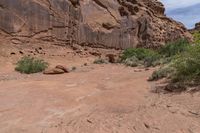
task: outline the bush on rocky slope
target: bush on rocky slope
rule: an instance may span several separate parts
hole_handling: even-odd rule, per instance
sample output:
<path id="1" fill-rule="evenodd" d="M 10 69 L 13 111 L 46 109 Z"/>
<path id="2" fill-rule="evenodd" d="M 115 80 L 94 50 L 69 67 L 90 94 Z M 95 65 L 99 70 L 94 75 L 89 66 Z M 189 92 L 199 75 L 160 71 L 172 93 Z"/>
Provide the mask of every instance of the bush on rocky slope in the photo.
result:
<path id="1" fill-rule="evenodd" d="M 196 43 L 200 40 L 199 38 L 199 34 L 196 33 L 194 37 L 195 37 L 195 41 L 196 41 L 195 45 L 190 45 L 189 42 L 184 39 L 181 39 L 177 41 L 169 43 L 164 46 L 156 51 L 151 50 L 143 48 L 134 48 L 126 49 L 122 54 L 121 59 L 123 63 L 129 66 L 134 67 L 138 66 L 139 65 L 143 65 L 147 67 L 151 66 L 162 65 L 160 69 L 154 72 L 153 73 L 151 77 L 149 79 L 150 81 L 162 79 L 160 78 L 169 78 L 171 82 L 171 84 L 181 84 L 186 86 L 189 85 L 195 85 L 200 84 L 200 44 Z"/>
<path id="2" fill-rule="evenodd" d="M 167 65 L 167 66 L 162 67 L 152 73 L 152 74 L 149 78 L 148 80 L 150 81 L 154 81 L 164 78 L 171 78 L 171 76 L 174 72 L 174 68 L 172 67 L 171 66 L 171 65 Z"/>
<path id="3" fill-rule="evenodd" d="M 170 56 L 170 61 L 158 70 L 154 72 L 153 73 L 149 80 L 156 80 L 167 77 L 170 78 L 170 84 L 171 86 L 175 86 L 178 84 L 182 84 L 180 85 L 187 86 L 200 85 L 199 80 L 200 82 L 200 44 L 196 43 L 198 42 L 195 43 L 195 45 L 188 45 L 190 44 L 184 41 L 181 41 L 177 43 L 172 43 L 163 47 L 159 53 L 165 55 L 165 58 L 169 58 Z M 196 42 L 198 39 L 196 37 Z M 172 45 L 176 45 L 177 46 L 172 46 Z"/>
<path id="4" fill-rule="evenodd" d="M 48 63 L 43 60 L 34 58 L 32 57 L 24 56 L 26 57 L 22 57 L 17 63 L 17 65 L 15 69 L 15 70 L 20 72 L 23 73 L 29 74 L 34 73 L 40 72 L 44 70 L 48 67 Z"/>
<path id="5" fill-rule="evenodd" d="M 167 58 L 168 57 L 173 57 L 173 56 L 185 51 L 190 47 L 189 42 L 185 39 L 180 39 L 174 42 L 171 42 L 167 44 L 159 49 L 159 55 L 160 53 L 163 57 Z"/>
<path id="6" fill-rule="evenodd" d="M 200 30 L 199 32 L 195 32 L 193 33 L 194 39 L 195 44 L 200 44 Z"/>
<path id="7" fill-rule="evenodd" d="M 182 53 L 176 56 L 176 57 L 173 61 L 173 66 L 171 67 L 175 68 L 175 72 L 173 76 L 173 82 L 182 82 L 187 84 L 188 83 L 195 83 L 195 84 L 199 82 L 200 80 L 200 45 L 195 45 L 190 48 L 185 52 Z"/>
<path id="8" fill-rule="evenodd" d="M 178 59 L 182 59 L 177 57 L 181 57 L 183 53 L 187 53 L 192 47 L 187 40 L 183 39 L 180 39 L 174 42 L 171 42 L 162 47 L 158 50 L 161 57 L 161 64 L 163 64 L 160 69 L 155 71 L 150 78 L 150 80 L 158 80 L 162 78 L 169 77 L 174 77 L 175 72 L 176 68 L 175 67 L 178 60 Z"/>
<path id="9" fill-rule="evenodd" d="M 178 41 L 172 42 L 169 43 L 157 50 L 154 50 L 142 48 L 130 48 L 123 51 L 121 58 L 122 62 L 128 66 L 136 67 L 136 66 L 140 65 L 144 65 L 145 67 L 156 66 L 161 64 L 165 64 L 170 63 L 174 56 L 185 51 L 190 48 L 189 42 L 185 39 L 179 39 Z"/>
<path id="10" fill-rule="evenodd" d="M 122 54 L 121 58 L 122 62 L 128 66 L 130 66 L 135 67 L 139 65 L 143 65 L 147 67 L 151 66 L 155 66 L 156 61 L 160 59 L 160 54 L 159 56 L 158 52 L 148 49 L 142 48 L 128 48 L 130 49 L 126 49 Z"/>
<path id="11" fill-rule="evenodd" d="M 105 60 L 101 58 L 97 58 L 99 59 L 95 59 L 93 63 L 96 64 L 105 64 L 109 63 Z"/>

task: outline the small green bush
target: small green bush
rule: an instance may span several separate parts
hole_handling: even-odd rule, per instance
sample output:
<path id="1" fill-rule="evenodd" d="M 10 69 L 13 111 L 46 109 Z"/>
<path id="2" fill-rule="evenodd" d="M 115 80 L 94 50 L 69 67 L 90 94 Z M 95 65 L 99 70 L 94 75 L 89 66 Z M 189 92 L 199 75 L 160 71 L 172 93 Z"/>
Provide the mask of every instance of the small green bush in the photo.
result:
<path id="1" fill-rule="evenodd" d="M 196 44 L 200 44 L 200 32 L 195 32 L 194 34 L 193 32 L 194 42 Z"/>
<path id="2" fill-rule="evenodd" d="M 176 70 L 174 75 L 173 76 L 173 81 L 176 82 L 196 82 L 196 83 L 200 81 L 200 45 L 196 45 L 191 47 L 187 50 L 187 51 L 181 54 L 177 55 L 173 62 L 173 66 L 175 69 Z"/>
<path id="3" fill-rule="evenodd" d="M 98 58 L 100 59 L 95 59 L 93 63 L 96 64 L 106 64 L 107 63 L 104 59 Z"/>
<path id="4" fill-rule="evenodd" d="M 121 59 L 124 60 L 128 58 L 130 58 L 134 56 L 140 60 L 142 60 L 150 56 L 155 57 L 159 56 L 158 55 L 158 53 L 152 50 L 143 48 L 129 48 L 125 50 L 124 51 L 122 55 Z"/>
<path id="5" fill-rule="evenodd" d="M 185 39 L 180 39 L 174 42 L 171 42 L 167 44 L 161 48 L 159 50 L 159 54 L 165 57 L 171 57 L 185 51 L 191 46 L 187 40 Z"/>
<path id="6" fill-rule="evenodd" d="M 20 72 L 23 73 L 29 74 L 34 73 L 40 72 L 44 70 L 48 67 L 48 62 L 47 64 L 44 60 L 38 59 L 32 57 L 24 56 L 26 57 L 22 57 L 17 63 L 17 65 L 15 69 L 15 70 Z"/>
<path id="7" fill-rule="evenodd" d="M 138 59 L 134 56 L 133 56 L 129 58 L 128 58 L 122 62 L 125 64 L 125 65 L 133 67 L 137 67 L 140 63 Z"/>
<path id="8" fill-rule="evenodd" d="M 142 64 L 146 67 L 150 67 L 153 66 L 154 67 L 161 64 L 161 60 L 160 55 L 156 54 L 152 54 L 154 55 L 150 55 L 144 58 L 144 63 Z"/>
<path id="9" fill-rule="evenodd" d="M 144 65 L 147 67 L 155 65 L 154 64 L 154 62 L 160 59 L 160 55 L 155 51 L 149 49 L 141 48 L 131 48 L 124 50 L 124 52 L 122 54 L 121 58 L 122 62 L 130 66 L 138 66 L 139 64 Z"/>
<path id="10" fill-rule="evenodd" d="M 165 66 L 160 68 L 160 69 L 153 72 L 151 76 L 151 78 L 150 76 L 148 80 L 150 81 L 154 81 L 164 78 L 169 78 L 172 74 L 174 71 L 173 66 L 172 68 L 169 64 L 169 66 Z"/>

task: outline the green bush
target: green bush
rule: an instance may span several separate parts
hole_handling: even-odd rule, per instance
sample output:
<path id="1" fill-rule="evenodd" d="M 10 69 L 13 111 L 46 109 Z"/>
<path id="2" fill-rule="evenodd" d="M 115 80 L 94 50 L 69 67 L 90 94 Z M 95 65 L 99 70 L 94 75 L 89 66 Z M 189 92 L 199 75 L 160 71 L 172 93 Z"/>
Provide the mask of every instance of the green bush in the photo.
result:
<path id="1" fill-rule="evenodd" d="M 124 51 L 121 58 L 123 59 L 121 60 L 124 60 L 128 58 L 130 58 L 134 56 L 140 60 L 142 60 L 150 56 L 153 57 L 157 57 L 158 55 L 158 53 L 152 50 L 143 48 L 129 48 L 125 50 Z"/>
<path id="2" fill-rule="evenodd" d="M 133 67 L 137 67 L 140 63 L 138 59 L 134 56 L 133 56 L 129 58 L 128 58 L 122 62 L 125 64 L 125 65 Z"/>
<path id="3" fill-rule="evenodd" d="M 196 83 L 200 81 L 200 45 L 196 45 L 191 47 L 187 50 L 187 51 L 181 54 L 177 55 L 173 62 L 173 66 L 175 69 L 176 70 L 174 75 L 173 76 L 173 81 L 176 82 L 192 82 Z"/>
<path id="4" fill-rule="evenodd" d="M 144 63 L 142 64 L 146 67 L 150 67 L 153 66 L 154 67 L 161 64 L 161 60 L 160 55 L 156 54 L 152 54 L 154 55 L 150 55 L 144 58 Z"/>
<path id="5" fill-rule="evenodd" d="M 24 56 L 26 57 L 22 57 L 17 63 L 17 65 L 15 69 L 15 70 L 20 72 L 23 73 L 29 74 L 34 73 L 40 72 L 44 70 L 48 67 L 48 62 L 47 64 L 44 60 L 38 59 L 32 57 Z"/>
<path id="6" fill-rule="evenodd" d="M 172 68 L 170 65 L 162 67 L 160 69 L 153 72 L 151 76 L 151 78 L 150 76 L 148 80 L 150 81 L 154 81 L 164 78 L 170 78 L 172 74 L 174 71 L 173 66 Z"/>
<path id="7" fill-rule="evenodd" d="M 163 68 L 162 66 L 159 70 L 155 71 L 149 79 L 149 81 L 157 80 L 163 78 L 169 78 L 170 80 L 169 84 L 166 86 L 167 90 L 172 91 L 170 92 L 178 91 L 182 91 L 186 90 L 188 86 L 195 86 L 200 85 L 200 44 L 198 41 L 200 37 L 197 33 L 196 36 L 195 41 L 195 45 L 189 45 L 189 43 L 188 42 L 183 40 L 178 42 L 168 44 L 159 50 L 159 54 L 165 55 L 161 57 L 161 61 L 163 59 L 165 63 Z"/>
<path id="8" fill-rule="evenodd" d="M 165 58 L 167 57 L 171 57 L 187 50 L 190 46 L 189 42 L 185 39 L 180 39 L 174 42 L 171 42 L 167 44 L 161 48 L 159 50 L 159 54 L 165 57 Z"/>
<path id="9" fill-rule="evenodd" d="M 172 81 L 173 83 L 182 82 L 180 83 L 187 84 L 195 84 L 199 83 L 200 79 L 200 45 L 196 45 L 194 46 L 190 46 L 187 50 L 183 52 L 178 54 L 171 59 L 171 64 L 167 64 L 167 66 L 165 66 L 158 70 L 153 73 L 150 79 L 153 80 L 157 80 L 161 78 L 168 77 L 169 77 L 169 74 Z"/>
<path id="10" fill-rule="evenodd" d="M 197 32 L 193 33 L 194 40 L 195 44 L 200 44 L 200 32 Z"/>
<path id="11" fill-rule="evenodd" d="M 98 58 L 100 59 L 95 59 L 93 63 L 96 64 L 106 64 L 107 63 L 104 59 Z"/>
<path id="12" fill-rule="evenodd" d="M 147 66 L 147 67 L 152 66 L 153 66 L 154 62 L 160 59 L 160 55 L 155 51 L 149 49 L 141 48 L 131 48 L 124 50 L 124 52 L 122 54 L 121 58 L 122 62 L 130 66 L 138 66 L 140 64 Z M 138 64 L 135 63 L 140 63 Z"/>

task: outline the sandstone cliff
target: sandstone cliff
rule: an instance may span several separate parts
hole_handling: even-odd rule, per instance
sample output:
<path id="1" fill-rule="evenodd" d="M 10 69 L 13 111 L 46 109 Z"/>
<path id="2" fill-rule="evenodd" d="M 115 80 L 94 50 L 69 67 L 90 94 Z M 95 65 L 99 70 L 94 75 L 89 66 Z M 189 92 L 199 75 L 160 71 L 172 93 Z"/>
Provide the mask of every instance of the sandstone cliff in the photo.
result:
<path id="1" fill-rule="evenodd" d="M 69 45 L 73 44 L 86 45 L 93 47 L 119 48 L 138 47 L 158 47 L 168 41 L 172 41 L 181 37 L 191 38 L 191 37 L 186 28 L 180 23 L 178 23 L 169 18 L 164 15 L 165 8 L 158 0 L 0 0 L 0 28 L 1 34 L 12 40 L 13 43 L 22 44 L 31 43 L 31 41 L 43 41 L 60 45 Z"/>

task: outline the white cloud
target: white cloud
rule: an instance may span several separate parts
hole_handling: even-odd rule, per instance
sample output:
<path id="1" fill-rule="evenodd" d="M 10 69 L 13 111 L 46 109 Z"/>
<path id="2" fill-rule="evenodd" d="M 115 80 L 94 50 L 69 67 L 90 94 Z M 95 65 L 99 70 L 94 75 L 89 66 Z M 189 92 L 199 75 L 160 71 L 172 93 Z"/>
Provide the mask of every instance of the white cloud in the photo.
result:
<path id="1" fill-rule="evenodd" d="M 195 4 L 200 3 L 200 1 L 198 0 L 159 0 L 162 1 L 164 3 L 165 7 L 169 10 L 177 8 L 185 7 L 190 6 Z"/>

